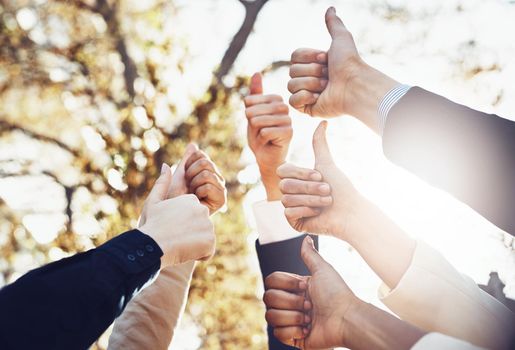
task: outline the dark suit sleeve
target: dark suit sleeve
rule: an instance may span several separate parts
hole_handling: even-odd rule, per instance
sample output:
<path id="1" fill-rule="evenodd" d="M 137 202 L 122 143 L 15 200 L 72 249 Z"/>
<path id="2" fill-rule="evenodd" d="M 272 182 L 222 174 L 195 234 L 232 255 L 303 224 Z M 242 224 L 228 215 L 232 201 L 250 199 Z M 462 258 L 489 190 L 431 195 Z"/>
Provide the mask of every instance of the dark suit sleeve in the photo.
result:
<path id="1" fill-rule="evenodd" d="M 385 126 L 383 137 L 383 147 L 385 155 L 393 162 L 407 169 L 431 184 L 448 192 L 475 210 L 498 227 L 515 236 L 515 122 L 500 117 L 496 115 L 483 113 L 458 104 L 432 93 L 414 86 L 390 110 Z"/>
<path id="2" fill-rule="evenodd" d="M 49 264 L 29 272 L 13 283 L 0 290 L 0 338 L 4 339 L 1 349 L 87 349 L 107 328 L 122 311 L 133 296 L 156 275 L 160 268 L 160 258 L 163 253 L 155 241 L 150 237 L 137 230 L 132 230 L 114 238 L 98 248 Z"/>
<path id="3" fill-rule="evenodd" d="M 309 271 L 305 265 L 300 255 L 301 246 L 306 234 L 298 237 L 291 239 L 263 245 L 260 245 L 258 239 L 256 242 L 256 248 L 263 280 L 270 274 L 276 271 L 280 271 L 294 273 L 300 275 L 310 275 Z M 267 326 L 269 350 L 277 350 L 298 349 L 287 345 L 280 342 L 273 334 L 273 327 Z M 314 240 L 316 248 L 318 249 L 318 237 L 312 236 Z"/>

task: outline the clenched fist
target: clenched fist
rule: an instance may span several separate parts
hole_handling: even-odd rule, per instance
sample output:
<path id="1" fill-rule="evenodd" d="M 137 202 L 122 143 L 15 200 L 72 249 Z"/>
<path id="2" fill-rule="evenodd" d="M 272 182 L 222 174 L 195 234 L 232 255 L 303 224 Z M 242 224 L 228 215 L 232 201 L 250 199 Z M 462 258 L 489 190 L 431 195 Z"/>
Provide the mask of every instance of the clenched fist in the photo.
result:
<path id="1" fill-rule="evenodd" d="M 183 263 L 188 261 L 209 259 L 213 254 L 215 247 L 215 239 L 214 228 L 209 218 L 209 212 L 207 207 L 201 204 L 196 196 L 188 194 L 181 194 L 171 199 L 167 199 L 172 180 L 171 169 L 164 163 L 159 177 L 146 200 L 140 223 L 139 230 L 147 234 L 156 241 L 164 253 L 160 263 L 162 268 Z"/>
<path id="2" fill-rule="evenodd" d="M 311 273 L 310 277 L 296 275 L 283 272 L 275 272 L 268 276 L 265 281 L 266 291 L 264 295 L 264 301 L 267 307 L 266 318 L 268 323 L 274 327 L 274 335 L 283 343 L 305 349 L 326 349 L 345 345 L 344 321 L 346 314 L 351 307 L 361 302 L 353 293 L 334 268 L 323 259 L 315 249 L 312 239 L 308 235 L 304 240 L 301 249 L 301 256 Z"/>

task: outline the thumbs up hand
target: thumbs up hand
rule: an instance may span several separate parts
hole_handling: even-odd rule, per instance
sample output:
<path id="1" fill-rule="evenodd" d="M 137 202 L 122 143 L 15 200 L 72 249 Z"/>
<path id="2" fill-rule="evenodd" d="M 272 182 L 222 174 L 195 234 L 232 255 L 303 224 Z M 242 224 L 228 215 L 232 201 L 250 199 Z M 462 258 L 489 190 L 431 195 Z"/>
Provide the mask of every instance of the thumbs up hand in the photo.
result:
<path id="1" fill-rule="evenodd" d="M 325 22 L 332 41 L 328 51 L 305 48 L 298 49 L 293 52 L 291 58 L 290 75 L 291 79 L 288 84 L 288 89 L 292 94 L 289 100 L 290 105 L 296 109 L 311 116 L 326 117 L 333 117 L 345 114 L 353 115 L 374 130 L 378 131 L 377 112 L 379 103 L 385 94 L 399 83 L 365 63 L 359 55 L 352 35 L 347 29 L 340 18 L 336 14 L 336 10 L 332 7 L 327 10 L 325 17 Z"/>
<path id="2" fill-rule="evenodd" d="M 303 349 L 323 349 L 344 346 L 347 330 L 344 323 L 346 313 L 361 302 L 353 293 L 334 268 L 323 259 L 316 250 L 312 240 L 308 235 L 304 240 L 301 249 L 301 256 L 311 273 L 310 277 L 300 276 L 283 272 L 274 272 L 265 279 L 266 291 L 264 295 L 264 301 L 267 307 L 266 317 L 267 321 L 274 329 L 274 335 L 283 343 Z"/>
<path id="3" fill-rule="evenodd" d="M 318 50 L 301 48 L 293 52 L 291 59 L 290 75 L 292 79 L 288 82 L 288 89 L 293 94 L 290 99 L 290 104 L 297 109 L 312 116 L 329 117 L 339 116 L 347 112 L 349 107 L 346 100 L 348 93 L 348 84 L 359 72 L 365 65 L 358 53 L 352 36 L 336 13 L 335 9 L 331 7 L 326 11 L 325 19 L 327 28 L 332 40 L 331 46 L 327 52 Z"/>
<path id="4" fill-rule="evenodd" d="M 279 200 L 281 194 L 278 188 L 279 179 L 276 174 L 277 167 L 284 162 L 287 155 L 289 146 L 293 133 L 291 125 L 291 119 L 288 113 L 288 107 L 283 101 L 281 96 L 277 95 L 263 95 L 262 79 L 261 74 L 257 73 L 252 76 L 250 86 L 250 94 L 244 100 L 246 109 L 245 111 L 248 122 L 248 131 L 247 135 L 249 146 L 253 152 L 260 170 L 263 183 L 267 192 L 268 200 Z"/>
<path id="5" fill-rule="evenodd" d="M 285 216 L 292 227 L 298 231 L 319 234 L 328 234 L 346 240 L 349 230 L 349 225 L 352 221 L 360 196 L 344 173 L 340 171 L 333 161 L 325 135 L 327 122 L 322 121 L 314 133 L 313 138 L 313 147 L 315 154 L 315 170 L 297 167 L 291 164 L 286 163 L 277 168 L 277 173 L 281 179 L 280 188 L 283 195 L 281 200 L 285 208 Z"/>

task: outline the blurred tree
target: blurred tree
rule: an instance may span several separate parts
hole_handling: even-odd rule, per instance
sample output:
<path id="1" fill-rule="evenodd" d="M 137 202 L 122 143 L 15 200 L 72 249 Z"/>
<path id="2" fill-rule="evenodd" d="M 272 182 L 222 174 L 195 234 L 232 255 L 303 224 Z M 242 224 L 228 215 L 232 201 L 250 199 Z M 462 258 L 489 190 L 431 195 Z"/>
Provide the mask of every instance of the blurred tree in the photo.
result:
<path id="1" fill-rule="evenodd" d="M 268 0 L 239 1 L 246 9 L 244 21 L 230 43 L 219 65 L 214 68 L 212 81 L 202 98 L 192 102 L 193 110 L 185 119 L 177 116 L 174 100 L 174 89 L 167 77 L 170 72 L 181 72 L 187 57 L 187 47 L 174 37 L 170 19 L 178 13 L 172 1 L 88 0 L 51 1 L 39 0 L 20 1 L 2 1 L 0 7 L 0 139 L 4 152 L 0 152 L 0 177 L 4 182 L 19 180 L 17 191 L 31 191 L 25 180 L 56 188 L 48 198 L 35 198 L 28 203 L 14 205 L 7 200 L 0 202 L 0 268 L 5 282 L 11 282 L 27 269 L 91 248 L 134 225 L 144 198 L 157 176 L 162 162 L 173 163 L 178 160 L 188 142 L 195 141 L 215 160 L 227 180 L 229 198 L 226 212 L 215 217 L 218 237 L 218 252 L 212 261 L 198 265 L 190 294 L 191 316 L 201 329 L 202 349 L 263 348 L 265 342 L 262 309 L 255 292 L 257 277 L 248 273 L 246 228 L 240 205 L 249 187 L 238 183 L 239 161 L 244 144 L 237 133 L 234 112 L 246 79 L 238 76 L 230 87 L 224 82 L 251 32 L 258 15 Z M 52 212 L 45 205 L 53 201 L 58 209 L 53 214 L 58 222 L 56 232 L 47 232 L 38 227 L 37 214 Z M 19 150 L 20 144 L 29 150 Z"/>

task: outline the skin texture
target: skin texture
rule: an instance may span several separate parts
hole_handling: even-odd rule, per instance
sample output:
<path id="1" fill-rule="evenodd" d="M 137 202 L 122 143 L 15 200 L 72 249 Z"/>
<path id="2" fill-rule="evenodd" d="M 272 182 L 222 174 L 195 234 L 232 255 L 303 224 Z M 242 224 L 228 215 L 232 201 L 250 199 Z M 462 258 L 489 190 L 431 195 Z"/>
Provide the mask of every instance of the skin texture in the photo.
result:
<path id="1" fill-rule="evenodd" d="M 196 145 L 190 144 L 172 177 L 170 166 L 163 164 L 160 177 L 158 178 L 145 203 L 140 220 L 139 229 L 153 238 L 159 245 L 164 253 L 161 263 L 162 267 L 180 264 L 188 261 L 209 259 L 214 253 L 215 247 L 214 227 L 209 219 L 209 213 L 214 213 L 226 203 L 226 193 L 224 180 L 214 164 L 204 152 L 200 151 Z"/>
<path id="2" fill-rule="evenodd" d="M 266 319 L 274 328 L 274 334 L 283 343 L 305 349 L 325 349 L 337 347 L 344 347 L 352 349 L 409 349 L 426 333 L 357 298 L 336 271 L 317 252 L 311 238 L 307 235 L 301 248 L 301 255 L 311 274 L 310 278 L 282 272 L 274 272 L 265 281 L 266 290 L 264 300 L 267 307 Z"/>
<path id="3" fill-rule="evenodd" d="M 355 116 L 373 130 L 378 132 L 377 115 L 377 109 L 380 101 L 387 92 L 399 83 L 363 62 L 358 52 L 352 36 L 336 13 L 336 9 L 332 7 L 327 10 L 325 17 L 326 25 L 332 41 L 328 51 L 306 48 L 301 48 L 294 51 L 291 57 L 290 75 L 291 79 L 288 84 L 288 89 L 292 94 L 289 100 L 290 105 L 298 110 L 311 116 L 326 117 L 333 117 L 348 114 Z"/>
<path id="4" fill-rule="evenodd" d="M 332 235 L 343 239 L 346 234 L 346 224 L 349 220 L 348 217 L 353 215 L 356 199 L 358 194 L 351 183 L 333 162 L 327 142 L 325 134 L 328 122 L 321 122 L 313 136 L 313 147 L 315 155 L 315 170 L 300 168 L 290 164 L 284 164 L 277 169 L 277 174 L 281 177 L 280 188 L 283 194 L 282 202 L 285 207 L 285 216 L 292 227 L 298 231 Z"/>
<path id="5" fill-rule="evenodd" d="M 248 122 L 247 135 L 248 143 L 256 158 L 257 163 L 259 167 L 262 181 L 267 193 L 267 199 L 270 201 L 278 200 L 282 197 L 279 187 L 279 178 L 276 173 L 277 167 L 285 161 L 293 132 L 291 125 L 291 119 L 288 113 L 288 107 L 283 101 L 281 96 L 275 95 L 263 95 L 262 78 L 260 73 L 255 73 L 251 79 L 249 96 L 245 97 L 244 102 L 246 107 L 245 112 Z"/>
<path id="6" fill-rule="evenodd" d="M 313 240 L 307 235 L 301 248 L 301 256 L 311 273 L 311 277 L 305 277 L 279 272 L 272 273 L 265 281 L 266 291 L 264 297 L 267 308 L 266 318 L 269 323 L 274 326 L 274 335 L 281 341 L 292 346 L 300 346 L 304 349 L 325 349 L 340 346 L 343 342 L 342 335 L 343 319 L 351 304 L 358 302 L 358 300 L 343 280 L 330 264 L 326 263 L 314 248 Z"/>
<path id="7" fill-rule="evenodd" d="M 357 192 L 347 177 L 334 163 L 325 136 L 326 122 L 322 122 L 316 130 L 313 137 L 313 144 L 315 155 L 315 168 L 322 177 L 322 181 L 315 181 L 310 178 L 313 174 L 313 170 L 297 167 L 291 164 L 285 164 L 278 168 L 277 172 L 281 179 L 282 202 L 285 207 L 285 216 L 292 227 L 299 231 L 330 235 L 345 241 L 352 245 L 382 280 L 392 289 L 397 285 L 409 266 L 417 243 L 404 232 L 378 208 Z"/>

